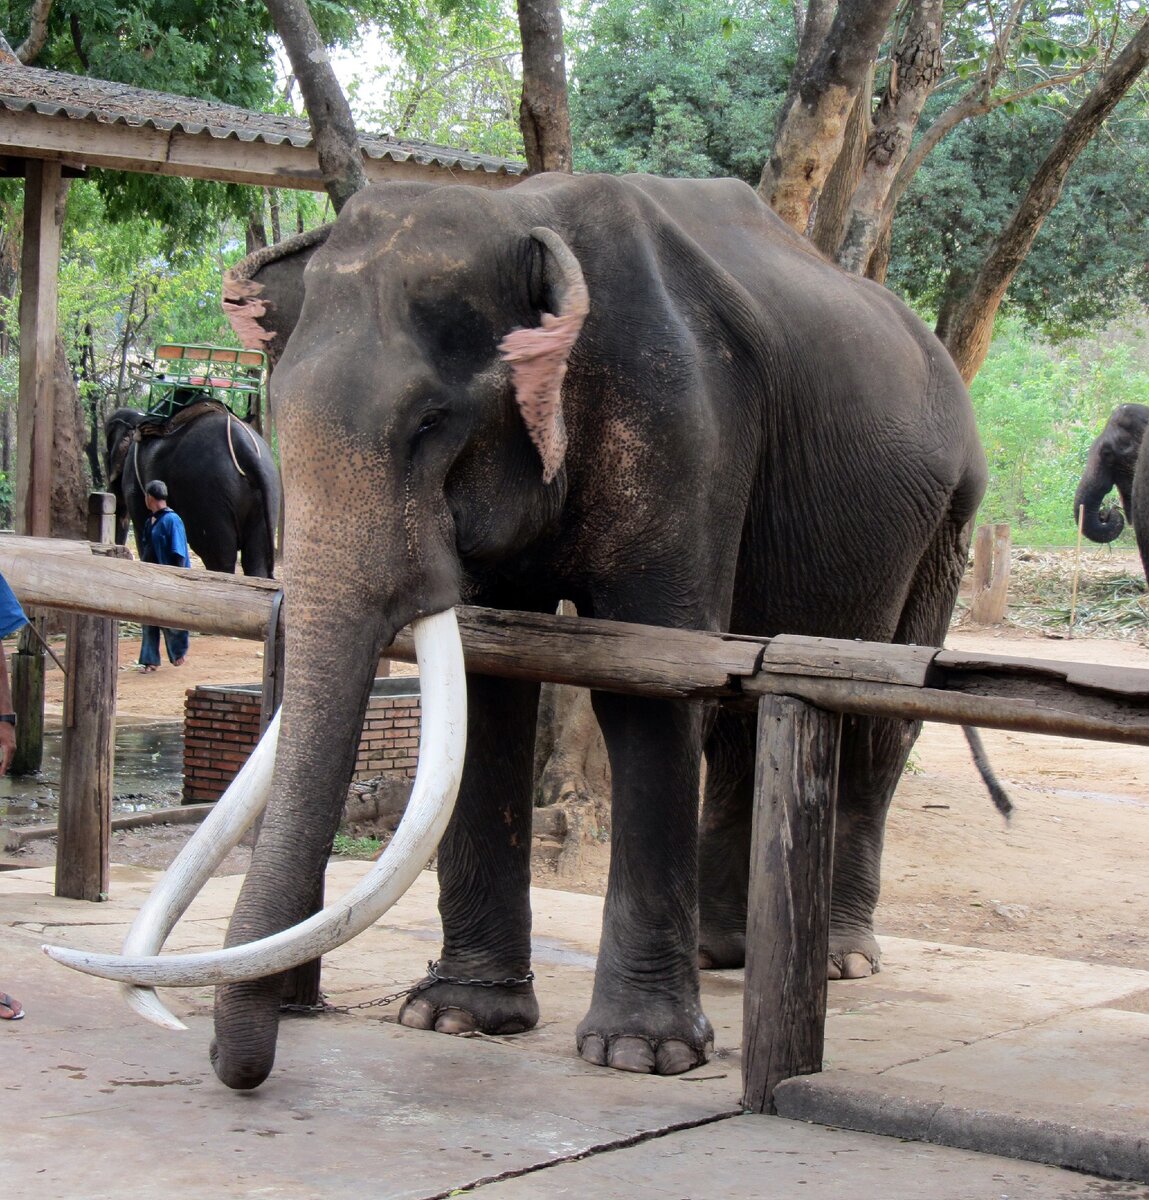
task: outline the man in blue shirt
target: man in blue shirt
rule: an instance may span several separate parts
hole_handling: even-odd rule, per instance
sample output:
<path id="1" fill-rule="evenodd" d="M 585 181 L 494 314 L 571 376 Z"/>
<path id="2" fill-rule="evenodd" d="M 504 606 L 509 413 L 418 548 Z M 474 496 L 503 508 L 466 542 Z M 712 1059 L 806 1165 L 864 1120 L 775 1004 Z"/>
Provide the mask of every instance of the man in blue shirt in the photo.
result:
<path id="1" fill-rule="evenodd" d="M 182 567 L 191 567 L 185 528 L 181 519 L 167 504 L 168 489 L 162 480 L 153 480 L 145 487 L 145 502 L 150 514 L 142 530 L 140 550 L 142 561 Z M 143 625 L 142 630 L 142 643 L 139 662 L 141 672 L 155 672 L 160 665 L 159 640 L 162 631 L 169 660 L 174 666 L 182 666 L 186 661 L 189 644 L 189 631 Z"/>
<path id="2" fill-rule="evenodd" d="M 16 748 L 15 717 L 6 652 L 0 643 L 0 776 L 7 774 Z M 22 627 L 27 621 L 26 615 L 7 581 L 0 574 L 0 638 L 6 637 Z M 23 1018 L 24 1012 L 20 1002 L 5 992 L 0 991 L 0 1020 L 18 1020 Z"/>

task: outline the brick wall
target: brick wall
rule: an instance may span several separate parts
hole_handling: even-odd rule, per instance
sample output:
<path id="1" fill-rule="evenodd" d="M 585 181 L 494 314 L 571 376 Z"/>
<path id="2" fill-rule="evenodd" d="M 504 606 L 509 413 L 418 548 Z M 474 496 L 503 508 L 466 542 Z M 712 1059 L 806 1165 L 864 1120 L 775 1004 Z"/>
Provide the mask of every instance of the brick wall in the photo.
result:
<path id="1" fill-rule="evenodd" d="M 199 686 L 186 692 L 185 707 L 183 803 L 196 803 L 217 800 L 239 770 L 258 740 L 261 690 L 257 684 L 245 687 Z M 397 677 L 376 679 L 365 718 L 352 781 L 378 778 L 413 779 L 416 770 L 419 737 L 420 705 L 417 677 Z"/>

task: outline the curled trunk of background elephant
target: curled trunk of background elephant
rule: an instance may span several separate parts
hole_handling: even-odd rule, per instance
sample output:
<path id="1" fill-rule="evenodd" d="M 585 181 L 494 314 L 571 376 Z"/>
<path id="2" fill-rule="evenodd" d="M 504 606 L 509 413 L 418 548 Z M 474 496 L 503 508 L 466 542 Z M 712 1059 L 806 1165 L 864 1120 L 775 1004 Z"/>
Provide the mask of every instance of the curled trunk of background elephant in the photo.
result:
<path id="1" fill-rule="evenodd" d="M 1124 529 L 1125 519 L 1119 507 L 1102 508 L 1101 503 L 1114 486 L 1112 476 L 1101 475 L 1083 478 L 1076 491 L 1074 507 L 1075 518 L 1084 536 L 1094 542 L 1104 544 L 1114 541 Z"/>

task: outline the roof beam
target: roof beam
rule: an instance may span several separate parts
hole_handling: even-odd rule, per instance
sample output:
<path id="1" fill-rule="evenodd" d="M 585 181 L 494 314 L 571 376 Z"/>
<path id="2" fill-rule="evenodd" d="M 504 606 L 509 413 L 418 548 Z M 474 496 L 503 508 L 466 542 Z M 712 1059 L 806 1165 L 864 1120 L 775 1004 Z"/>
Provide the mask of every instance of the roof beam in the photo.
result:
<path id="1" fill-rule="evenodd" d="M 237 136 L 217 137 L 207 132 L 192 134 L 181 131 L 77 119 L 70 120 L 29 111 L 0 110 L 0 156 L 46 160 L 81 168 L 85 166 L 301 190 L 324 191 L 323 180 L 314 148 L 256 140 L 246 141 Z M 370 181 L 416 180 L 426 182 L 460 183 L 497 188 L 511 186 L 522 177 L 488 170 L 443 166 L 413 157 L 402 160 L 364 155 L 364 167 Z"/>

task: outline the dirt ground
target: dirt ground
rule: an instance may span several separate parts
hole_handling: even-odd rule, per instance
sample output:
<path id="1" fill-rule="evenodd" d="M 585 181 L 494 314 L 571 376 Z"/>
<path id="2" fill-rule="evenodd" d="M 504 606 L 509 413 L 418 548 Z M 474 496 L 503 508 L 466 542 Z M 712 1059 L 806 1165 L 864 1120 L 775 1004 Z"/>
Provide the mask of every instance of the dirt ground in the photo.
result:
<path id="1" fill-rule="evenodd" d="M 1008 824 L 999 816 L 982 787 L 959 728 L 929 724 L 920 739 L 894 801 L 888 825 L 878 926 L 880 933 L 1149 969 L 1149 887 L 1144 886 L 1149 859 L 1149 748 L 987 730 L 983 733 L 991 761 L 1017 807 Z M 185 691 L 196 684 L 252 683 L 261 677 L 261 648 L 252 642 L 193 635 L 188 664 L 143 675 L 134 670 L 137 641 L 122 641 L 117 712 L 121 721 L 182 718 Z M 951 648 L 988 651 L 996 654 L 1149 667 L 1149 631 L 1124 638 L 1052 638 L 1007 624 L 994 629 L 956 628 L 946 642 Z M 536 838 L 536 883 L 598 893 L 605 886 L 608 848 L 595 842 L 582 845 L 563 873 L 556 872 L 556 841 L 544 833 Z M 166 826 L 114 834 L 112 861 L 164 866 L 191 833 L 187 827 Z M 36 842 L 6 862 L 39 865 L 52 862 L 53 842 Z M 48 711 L 61 702 L 61 678 L 53 668 L 48 681 Z M 243 870 L 247 854 L 239 849 L 225 862 L 225 870 Z"/>

